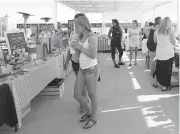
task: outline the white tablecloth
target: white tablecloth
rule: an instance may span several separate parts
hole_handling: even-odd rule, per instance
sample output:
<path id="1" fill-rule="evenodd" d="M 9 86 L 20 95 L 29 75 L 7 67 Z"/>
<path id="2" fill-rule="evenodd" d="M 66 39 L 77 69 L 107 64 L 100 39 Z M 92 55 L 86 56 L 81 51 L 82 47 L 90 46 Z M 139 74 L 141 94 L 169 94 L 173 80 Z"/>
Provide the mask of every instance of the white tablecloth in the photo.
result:
<path id="1" fill-rule="evenodd" d="M 57 65 L 57 63 L 56 58 L 52 58 L 48 59 L 47 63 L 44 64 L 36 67 L 30 72 L 26 75 L 21 76 L 21 77 L 14 80 L 10 82 L 14 99 L 17 113 L 18 119 L 19 127 L 21 127 L 21 121 L 23 113 L 22 112 L 22 108 L 23 108 L 42 90 L 46 87 L 48 83 L 49 83 L 55 78 L 58 76 L 57 73 L 59 69 Z"/>
<path id="2" fill-rule="evenodd" d="M 66 55 L 65 55 L 67 51 L 66 51 L 62 54 L 55 57 L 49 57 L 46 63 L 37 66 L 30 64 L 24 66 L 25 70 L 26 69 L 31 71 L 27 74 L 18 76 L 17 78 L 12 79 L 12 77 L 10 77 L 4 81 L 1 81 L 0 84 L 4 83 L 8 83 L 10 85 L 11 89 L 14 99 L 17 114 L 18 122 L 18 126 L 20 129 L 22 125 L 21 120 L 23 117 L 22 109 L 37 95 L 54 79 L 58 77 L 64 75 L 62 74 L 67 72 L 63 70 L 63 62 L 62 58 L 64 57 L 64 60 Z"/>

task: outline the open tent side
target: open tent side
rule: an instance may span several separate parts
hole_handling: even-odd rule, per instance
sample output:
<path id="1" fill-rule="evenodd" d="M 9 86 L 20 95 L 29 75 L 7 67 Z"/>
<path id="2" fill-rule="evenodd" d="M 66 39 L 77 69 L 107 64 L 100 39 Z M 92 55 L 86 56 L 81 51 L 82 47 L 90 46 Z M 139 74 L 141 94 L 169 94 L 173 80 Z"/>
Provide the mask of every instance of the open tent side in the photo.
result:
<path id="1" fill-rule="evenodd" d="M 153 18 L 154 20 L 155 16 L 155 10 L 160 7 L 164 5 L 168 4 L 172 2 L 176 2 L 177 1 L 177 31 L 179 31 L 179 11 L 180 13 L 179 9 L 180 7 L 179 0 L 111 0 L 112 1 L 108 0 L 54 0 L 54 19 L 54 23 L 57 24 L 57 12 L 55 11 L 57 6 L 57 3 L 60 3 L 68 7 L 73 9 L 77 12 L 90 13 L 102 13 L 102 18 L 101 22 L 104 23 L 105 23 L 105 20 L 109 19 L 116 18 L 120 20 L 124 20 L 124 22 L 133 21 L 131 20 L 135 19 L 139 20 L 142 24 L 143 20 L 143 15 L 150 11 L 152 12 L 151 20 Z M 103 33 L 105 25 L 105 24 L 102 24 L 102 33 Z"/>

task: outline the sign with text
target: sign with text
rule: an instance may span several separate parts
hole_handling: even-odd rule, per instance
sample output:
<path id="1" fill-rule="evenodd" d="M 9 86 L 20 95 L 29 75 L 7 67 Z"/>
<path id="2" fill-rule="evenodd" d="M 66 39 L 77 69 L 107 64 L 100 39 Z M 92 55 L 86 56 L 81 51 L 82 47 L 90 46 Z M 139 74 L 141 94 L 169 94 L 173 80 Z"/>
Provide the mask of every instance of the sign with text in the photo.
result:
<path id="1" fill-rule="evenodd" d="M 6 40 L 9 51 L 9 54 L 12 54 L 13 50 L 21 49 L 26 48 L 26 44 L 27 46 L 26 42 L 25 33 L 23 31 L 20 31 L 16 32 L 6 32 L 5 36 L 6 34 Z"/>

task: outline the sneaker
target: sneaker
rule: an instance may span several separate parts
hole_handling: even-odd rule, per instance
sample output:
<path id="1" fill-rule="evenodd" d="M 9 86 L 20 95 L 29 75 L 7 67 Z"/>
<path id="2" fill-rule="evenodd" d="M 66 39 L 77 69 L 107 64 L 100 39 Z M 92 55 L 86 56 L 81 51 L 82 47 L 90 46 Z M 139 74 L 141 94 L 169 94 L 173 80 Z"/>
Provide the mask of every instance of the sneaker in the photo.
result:
<path id="1" fill-rule="evenodd" d="M 125 65 L 125 63 L 121 62 L 119 62 L 118 65 Z"/>
<path id="2" fill-rule="evenodd" d="M 113 66 L 116 68 L 121 68 L 116 64 Z"/>

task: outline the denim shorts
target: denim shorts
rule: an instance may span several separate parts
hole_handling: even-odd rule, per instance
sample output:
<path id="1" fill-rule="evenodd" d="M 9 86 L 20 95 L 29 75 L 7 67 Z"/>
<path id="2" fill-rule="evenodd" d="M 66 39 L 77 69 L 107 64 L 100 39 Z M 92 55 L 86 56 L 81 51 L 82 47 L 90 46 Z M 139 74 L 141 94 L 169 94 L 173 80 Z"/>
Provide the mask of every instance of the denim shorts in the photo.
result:
<path id="1" fill-rule="evenodd" d="M 97 78 L 99 78 L 100 73 L 100 69 L 99 69 L 98 65 L 95 65 L 95 66 L 85 69 L 80 69 L 82 72 L 86 77 L 89 76 L 93 76 Z"/>

